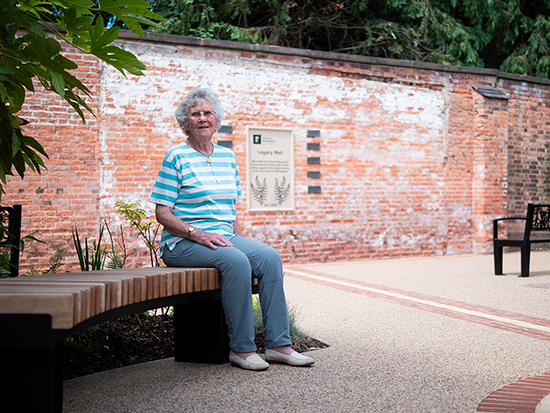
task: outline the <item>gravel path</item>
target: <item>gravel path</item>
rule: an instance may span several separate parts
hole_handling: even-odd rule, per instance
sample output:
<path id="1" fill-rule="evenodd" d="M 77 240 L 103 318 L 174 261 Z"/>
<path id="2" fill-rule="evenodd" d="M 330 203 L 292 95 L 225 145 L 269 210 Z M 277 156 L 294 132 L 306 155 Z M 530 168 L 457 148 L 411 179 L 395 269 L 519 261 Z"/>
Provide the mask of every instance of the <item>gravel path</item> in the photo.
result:
<path id="1" fill-rule="evenodd" d="M 183 412 L 187 411 L 232 412 L 318 411 L 329 412 L 473 412 L 484 397 L 505 385 L 524 378 L 550 372 L 550 322 L 548 338 L 536 338 L 537 327 L 538 319 L 550 320 L 550 252 L 534 252 L 531 259 L 532 277 L 519 279 L 519 254 L 506 254 L 504 265 L 507 276 L 493 276 L 492 255 L 480 255 L 288 266 L 285 284 L 288 303 L 298 311 L 299 324 L 308 334 L 332 347 L 308 353 L 317 361 L 313 368 L 300 368 L 272 364 L 266 372 L 249 372 L 228 365 L 206 365 L 174 362 L 170 359 L 141 364 L 66 381 L 64 389 L 64 412 Z M 520 332 L 513 323 L 508 326 L 509 313 L 522 314 L 525 326 Z M 401 301 L 392 296 L 373 294 L 373 285 L 380 291 L 394 294 L 396 288 L 406 293 Z M 500 311 L 502 320 L 497 324 L 492 318 L 483 319 L 487 308 Z M 454 310 L 475 309 L 482 317 L 467 316 Z M 345 281 L 346 285 L 334 284 L 322 279 L 323 275 Z M 443 309 L 442 302 L 453 304 Z M 303 277 L 300 273 L 311 274 L 311 278 Z M 371 290 L 361 290 L 367 284 Z M 423 302 L 416 299 L 422 293 Z M 440 307 L 430 307 L 431 301 Z"/>

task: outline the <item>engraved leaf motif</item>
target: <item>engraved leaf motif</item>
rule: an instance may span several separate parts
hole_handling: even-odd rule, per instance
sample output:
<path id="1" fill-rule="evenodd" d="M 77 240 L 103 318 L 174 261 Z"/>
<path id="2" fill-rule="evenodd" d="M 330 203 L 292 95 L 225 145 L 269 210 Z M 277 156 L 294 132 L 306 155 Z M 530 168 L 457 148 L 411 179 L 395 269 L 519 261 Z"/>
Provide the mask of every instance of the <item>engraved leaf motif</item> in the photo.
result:
<path id="1" fill-rule="evenodd" d="M 290 183 L 286 185 L 286 177 L 283 176 L 283 178 L 280 184 L 279 183 L 277 178 L 275 178 L 275 196 L 276 200 L 280 206 L 288 197 L 290 192 Z"/>
<path id="2" fill-rule="evenodd" d="M 251 181 L 251 187 L 252 195 L 255 200 L 261 204 L 262 204 L 266 201 L 267 195 L 267 182 L 265 177 L 262 184 L 260 181 L 257 175 L 255 179 L 256 183 L 256 187 Z"/>

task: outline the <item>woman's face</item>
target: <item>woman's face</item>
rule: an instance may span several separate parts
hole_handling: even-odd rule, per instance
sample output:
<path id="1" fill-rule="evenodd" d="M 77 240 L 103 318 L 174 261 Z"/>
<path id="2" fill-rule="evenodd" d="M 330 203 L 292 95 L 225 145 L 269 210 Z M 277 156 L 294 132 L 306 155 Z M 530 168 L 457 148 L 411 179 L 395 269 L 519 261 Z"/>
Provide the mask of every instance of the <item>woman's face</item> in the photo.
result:
<path id="1" fill-rule="evenodd" d="M 188 117 L 189 127 L 189 135 L 197 139 L 203 140 L 204 139 L 210 139 L 216 131 L 216 127 L 217 127 L 215 115 L 211 103 L 207 100 L 202 100 L 197 105 L 189 107 L 189 113 Z"/>

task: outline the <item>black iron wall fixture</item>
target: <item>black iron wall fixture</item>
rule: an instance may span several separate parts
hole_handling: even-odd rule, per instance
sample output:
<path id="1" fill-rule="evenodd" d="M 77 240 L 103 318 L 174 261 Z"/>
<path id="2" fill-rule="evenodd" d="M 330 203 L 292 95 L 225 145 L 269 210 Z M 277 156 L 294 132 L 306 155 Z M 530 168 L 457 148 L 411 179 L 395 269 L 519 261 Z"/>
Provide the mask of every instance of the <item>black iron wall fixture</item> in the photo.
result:
<path id="1" fill-rule="evenodd" d="M 321 165 L 321 156 L 309 156 L 308 154 L 307 163 L 309 165 Z M 308 142 L 306 147 L 308 151 L 321 151 L 321 144 L 316 142 Z M 321 179 L 321 172 L 317 170 L 317 171 L 307 171 L 307 177 L 313 179 Z M 322 189 L 320 185 L 308 185 L 308 193 L 321 193 Z M 307 130 L 307 136 L 311 138 L 316 138 L 320 137 L 320 130 Z"/>
<path id="2" fill-rule="evenodd" d="M 223 133 L 232 134 L 233 132 L 233 126 L 229 125 L 222 125 L 218 131 L 219 133 Z M 230 149 L 233 148 L 233 141 L 229 140 L 218 140 L 217 143 L 219 145 Z"/>

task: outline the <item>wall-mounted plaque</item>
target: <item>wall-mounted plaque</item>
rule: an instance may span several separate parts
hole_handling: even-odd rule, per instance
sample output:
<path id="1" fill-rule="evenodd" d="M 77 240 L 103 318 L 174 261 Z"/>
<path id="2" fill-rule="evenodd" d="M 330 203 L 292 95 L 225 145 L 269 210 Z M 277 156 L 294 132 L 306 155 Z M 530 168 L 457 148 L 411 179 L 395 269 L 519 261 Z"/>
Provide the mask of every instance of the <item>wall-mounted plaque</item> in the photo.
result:
<path id="1" fill-rule="evenodd" d="M 294 210 L 294 142 L 292 130 L 285 129 L 249 128 L 247 134 L 247 173 L 248 211 L 287 211 Z"/>

